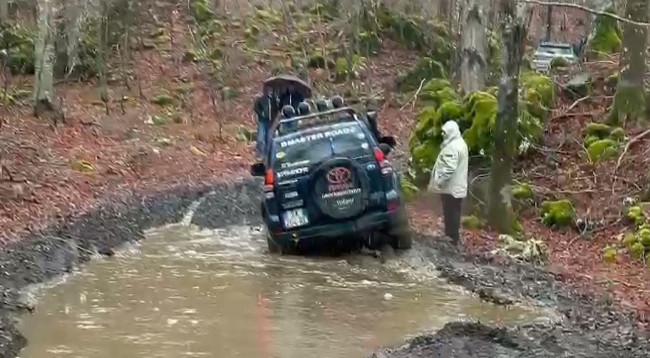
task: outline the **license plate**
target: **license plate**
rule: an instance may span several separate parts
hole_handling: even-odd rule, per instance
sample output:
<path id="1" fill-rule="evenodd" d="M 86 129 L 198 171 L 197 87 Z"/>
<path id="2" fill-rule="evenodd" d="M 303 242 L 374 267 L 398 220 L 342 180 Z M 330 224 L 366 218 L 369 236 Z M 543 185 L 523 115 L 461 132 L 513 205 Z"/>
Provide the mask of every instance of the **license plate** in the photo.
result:
<path id="1" fill-rule="evenodd" d="M 297 227 L 305 225 L 309 222 L 306 210 L 304 209 L 297 209 L 293 210 L 287 211 L 283 214 L 284 227 L 288 229 Z"/>

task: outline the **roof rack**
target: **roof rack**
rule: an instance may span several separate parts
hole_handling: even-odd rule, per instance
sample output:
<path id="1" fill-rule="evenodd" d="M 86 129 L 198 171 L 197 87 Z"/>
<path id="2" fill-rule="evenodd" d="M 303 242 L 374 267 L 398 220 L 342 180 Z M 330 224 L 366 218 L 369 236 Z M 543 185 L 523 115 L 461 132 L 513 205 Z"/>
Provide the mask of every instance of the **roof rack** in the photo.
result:
<path id="1" fill-rule="evenodd" d="M 319 112 L 315 112 L 305 115 L 281 119 L 275 123 L 271 129 L 271 133 L 275 133 L 279 128 L 280 126 L 284 127 L 280 134 L 287 134 L 294 131 L 299 130 L 314 124 L 322 124 L 340 121 L 341 117 L 332 115 L 346 113 L 350 115 L 350 117 L 356 121 L 356 111 L 350 107 L 343 107 L 335 109 Z M 295 123 L 299 124 L 294 128 L 284 129 L 288 123 Z"/>

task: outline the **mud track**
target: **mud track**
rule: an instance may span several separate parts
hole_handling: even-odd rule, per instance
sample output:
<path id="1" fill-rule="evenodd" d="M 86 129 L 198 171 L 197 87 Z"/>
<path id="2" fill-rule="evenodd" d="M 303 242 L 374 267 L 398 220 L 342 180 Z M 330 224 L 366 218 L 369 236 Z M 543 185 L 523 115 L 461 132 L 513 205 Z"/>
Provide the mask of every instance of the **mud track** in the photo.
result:
<path id="1" fill-rule="evenodd" d="M 613 307 L 606 299 L 599 299 L 579 293 L 558 281 L 551 273 L 535 267 L 513 263 L 497 263 L 485 258 L 469 257 L 436 238 L 420 236 L 413 250 L 418 259 L 433 265 L 452 283 L 462 286 L 489 301 L 504 305 L 520 301 L 532 302 L 538 306 L 552 308 L 561 314 L 561 319 L 538 324 L 507 328 L 493 328 L 478 323 L 458 322 L 449 324 L 435 334 L 415 338 L 402 347 L 378 351 L 374 357 L 645 357 L 650 351 L 649 335 L 636 329 L 632 313 Z M 28 302 L 21 302 L 20 290 L 28 285 L 43 282 L 70 271 L 97 255 L 112 255 L 114 248 L 127 241 L 141 239 L 145 229 L 181 221 L 191 204 L 200 198 L 205 198 L 192 217 L 192 224 L 212 228 L 230 224 L 259 223 L 258 211 L 261 194 L 259 184 L 247 180 L 223 185 L 176 188 L 153 196 L 143 197 L 134 194 L 112 198 L 96 209 L 70 222 L 35 233 L 0 251 L 0 357 L 15 357 L 27 342 L 14 326 L 16 317 L 34 308 Z"/>

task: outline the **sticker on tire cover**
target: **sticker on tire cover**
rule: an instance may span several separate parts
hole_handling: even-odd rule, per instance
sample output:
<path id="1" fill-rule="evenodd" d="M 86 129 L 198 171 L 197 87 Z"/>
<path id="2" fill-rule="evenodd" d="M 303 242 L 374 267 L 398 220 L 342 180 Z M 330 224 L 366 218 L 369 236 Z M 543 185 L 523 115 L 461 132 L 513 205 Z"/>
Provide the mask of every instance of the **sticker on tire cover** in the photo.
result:
<path id="1" fill-rule="evenodd" d="M 282 151 L 280 153 L 279 151 L 276 155 L 276 158 L 279 159 L 283 159 L 286 155 L 286 153 Z"/>

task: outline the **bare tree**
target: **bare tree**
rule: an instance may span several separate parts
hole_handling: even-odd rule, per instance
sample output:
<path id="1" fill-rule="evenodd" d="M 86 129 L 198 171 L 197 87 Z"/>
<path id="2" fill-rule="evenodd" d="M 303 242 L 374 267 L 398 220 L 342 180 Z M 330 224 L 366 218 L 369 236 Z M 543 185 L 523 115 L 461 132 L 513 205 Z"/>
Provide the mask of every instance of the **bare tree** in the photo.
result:
<path id="1" fill-rule="evenodd" d="M 623 27 L 621 60 L 619 81 L 612 108 L 608 118 L 611 123 L 624 125 L 629 120 L 640 121 L 645 119 L 647 106 L 643 79 L 645 74 L 646 47 L 649 28 L 629 23 L 624 23 Z M 638 22 L 648 22 L 649 0 L 627 0 L 625 18 Z"/>
<path id="2" fill-rule="evenodd" d="M 461 41 L 461 85 L 464 91 L 467 93 L 481 89 L 485 85 L 486 54 L 487 45 L 484 4 L 482 0 L 465 0 L 464 8 L 465 8 L 462 34 Z"/>
<path id="3" fill-rule="evenodd" d="M 502 76 L 498 91 L 498 102 L 497 119 L 494 137 L 494 148 L 492 163 L 489 204 L 489 217 L 492 226 L 500 232 L 505 233 L 512 233 L 514 229 L 514 216 L 511 201 L 511 182 L 513 162 L 516 152 L 518 113 L 518 88 L 520 65 L 522 59 L 525 36 L 525 31 L 522 20 L 523 14 L 523 5 L 518 7 L 517 0 L 501 0 L 500 11 L 502 18 L 501 32 L 503 37 Z"/>
<path id="4" fill-rule="evenodd" d="M 54 111 L 53 100 L 54 95 L 53 80 L 53 70 L 55 58 L 54 47 L 54 23 L 53 25 L 54 5 L 53 0 L 38 0 L 38 17 L 37 21 L 38 27 L 38 36 L 35 45 L 35 70 L 34 93 L 34 101 L 35 105 L 34 112 L 36 116 L 40 116 L 44 111 Z"/>
<path id="5" fill-rule="evenodd" d="M 65 7 L 66 22 L 65 25 L 66 47 L 67 58 L 66 75 L 66 79 L 72 74 L 77 64 L 78 58 L 78 51 L 81 34 L 81 24 L 83 8 L 85 7 L 85 2 L 77 0 L 67 0 Z"/>
<path id="6" fill-rule="evenodd" d="M 0 24 L 4 24 L 8 22 L 9 18 L 9 0 L 0 0 Z"/>

